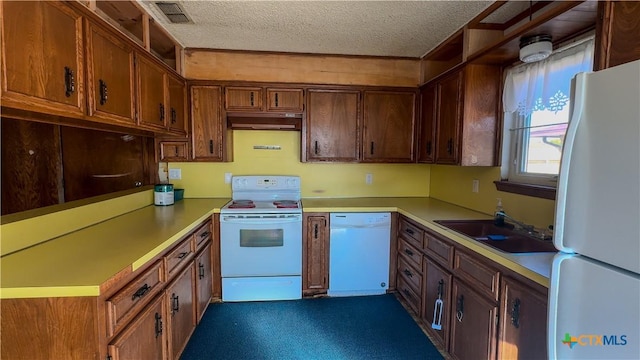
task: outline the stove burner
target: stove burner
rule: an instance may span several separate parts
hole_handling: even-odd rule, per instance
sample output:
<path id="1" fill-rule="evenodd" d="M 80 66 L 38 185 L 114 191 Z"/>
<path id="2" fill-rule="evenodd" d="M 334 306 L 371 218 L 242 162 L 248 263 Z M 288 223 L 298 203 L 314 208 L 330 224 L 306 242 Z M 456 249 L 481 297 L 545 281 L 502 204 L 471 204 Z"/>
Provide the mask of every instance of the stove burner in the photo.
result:
<path id="1" fill-rule="evenodd" d="M 279 200 L 272 203 L 278 208 L 298 208 L 298 202 L 293 200 Z"/>
<path id="2" fill-rule="evenodd" d="M 256 207 L 255 203 L 251 200 L 233 200 L 231 204 L 227 207 L 230 208 L 254 208 Z"/>

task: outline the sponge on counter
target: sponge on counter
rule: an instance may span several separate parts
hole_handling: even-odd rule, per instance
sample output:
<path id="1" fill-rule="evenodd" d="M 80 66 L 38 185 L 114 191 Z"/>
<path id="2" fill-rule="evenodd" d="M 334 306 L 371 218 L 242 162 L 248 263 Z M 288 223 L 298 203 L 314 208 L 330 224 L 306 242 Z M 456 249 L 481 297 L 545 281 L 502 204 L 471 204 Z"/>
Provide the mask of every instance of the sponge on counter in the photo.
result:
<path id="1" fill-rule="evenodd" d="M 487 235 L 487 238 L 490 240 L 496 241 L 505 240 L 507 239 L 507 236 L 503 235 L 493 234 L 489 235 Z"/>

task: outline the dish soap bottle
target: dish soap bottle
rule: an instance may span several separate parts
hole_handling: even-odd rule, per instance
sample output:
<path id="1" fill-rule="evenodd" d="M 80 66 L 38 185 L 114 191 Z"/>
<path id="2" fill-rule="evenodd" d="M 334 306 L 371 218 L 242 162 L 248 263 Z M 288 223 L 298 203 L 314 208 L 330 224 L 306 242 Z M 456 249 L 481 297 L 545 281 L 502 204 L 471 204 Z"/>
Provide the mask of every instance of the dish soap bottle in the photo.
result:
<path id="1" fill-rule="evenodd" d="M 501 198 L 497 198 L 497 204 L 496 209 L 494 213 L 494 225 L 502 227 L 503 225 L 504 227 L 504 216 L 503 214 L 504 210 L 502 205 Z"/>

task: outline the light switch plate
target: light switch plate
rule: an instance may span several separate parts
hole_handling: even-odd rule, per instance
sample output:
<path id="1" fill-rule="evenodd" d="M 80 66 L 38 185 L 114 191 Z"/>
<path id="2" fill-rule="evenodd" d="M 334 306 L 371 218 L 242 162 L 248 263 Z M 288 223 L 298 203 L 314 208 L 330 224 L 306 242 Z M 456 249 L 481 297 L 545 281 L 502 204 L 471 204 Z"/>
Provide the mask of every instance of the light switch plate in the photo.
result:
<path id="1" fill-rule="evenodd" d="M 365 179 L 366 184 L 372 184 L 373 179 L 373 175 L 371 173 L 367 173 Z"/>
<path id="2" fill-rule="evenodd" d="M 169 179 L 181 179 L 181 169 L 169 169 Z"/>
<path id="3" fill-rule="evenodd" d="M 479 180 L 477 179 L 473 179 L 472 182 L 472 192 L 474 193 L 478 193 L 479 191 Z"/>

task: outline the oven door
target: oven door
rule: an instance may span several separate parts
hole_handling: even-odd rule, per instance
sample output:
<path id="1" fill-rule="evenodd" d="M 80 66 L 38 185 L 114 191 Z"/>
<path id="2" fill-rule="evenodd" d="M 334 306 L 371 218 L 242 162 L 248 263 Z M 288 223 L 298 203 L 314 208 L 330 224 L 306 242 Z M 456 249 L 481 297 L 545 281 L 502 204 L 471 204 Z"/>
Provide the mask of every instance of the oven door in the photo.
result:
<path id="1" fill-rule="evenodd" d="M 263 214 L 227 215 L 223 214 L 220 219 L 221 273 L 222 277 L 250 277 L 273 276 L 300 276 L 302 272 L 302 214 Z"/>

